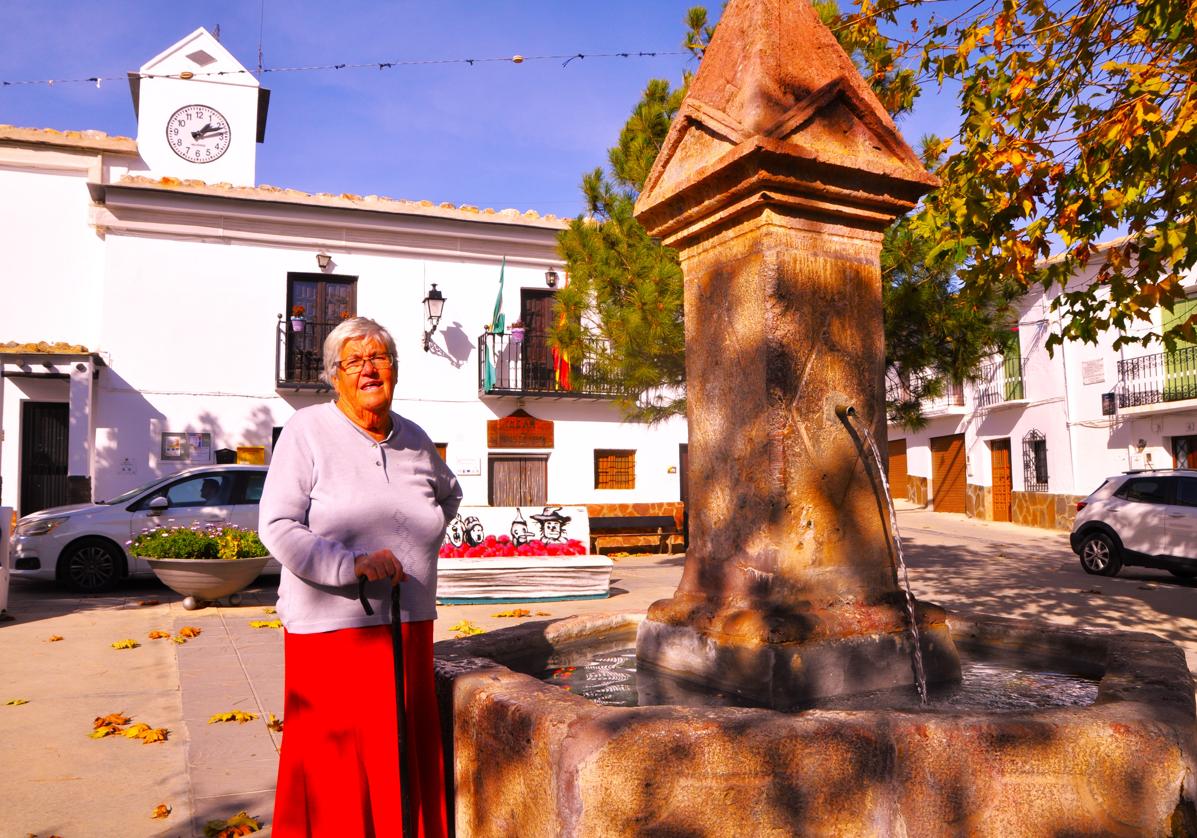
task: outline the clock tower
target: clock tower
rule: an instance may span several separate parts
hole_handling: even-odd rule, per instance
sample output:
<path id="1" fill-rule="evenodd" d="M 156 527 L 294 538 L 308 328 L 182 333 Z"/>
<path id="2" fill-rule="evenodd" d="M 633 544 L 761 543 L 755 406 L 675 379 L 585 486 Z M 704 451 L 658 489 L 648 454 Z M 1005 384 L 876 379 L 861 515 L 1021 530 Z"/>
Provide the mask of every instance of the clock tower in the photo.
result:
<path id="1" fill-rule="evenodd" d="M 256 144 L 263 142 L 269 92 L 202 26 L 143 65 L 137 73 L 130 73 L 129 80 L 138 121 L 137 140 L 139 153 L 154 177 L 167 176 L 243 186 L 255 186 Z"/>

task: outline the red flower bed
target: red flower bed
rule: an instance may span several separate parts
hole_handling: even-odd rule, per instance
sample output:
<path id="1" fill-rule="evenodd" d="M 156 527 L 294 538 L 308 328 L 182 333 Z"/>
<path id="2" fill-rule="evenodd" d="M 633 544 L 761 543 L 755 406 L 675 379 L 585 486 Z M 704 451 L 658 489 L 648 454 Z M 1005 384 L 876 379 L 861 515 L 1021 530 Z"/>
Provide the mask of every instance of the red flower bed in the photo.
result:
<path id="1" fill-rule="evenodd" d="M 526 556 L 531 557 L 585 555 L 589 552 L 586 545 L 576 539 L 571 539 L 563 543 L 545 543 L 539 540 L 533 540 L 517 547 L 508 535 L 486 536 L 483 543 L 477 546 L 462 545 L 458 548 L 447 542 L 439 549 L 439 557 L 446 558 L 504 557 Z"/>

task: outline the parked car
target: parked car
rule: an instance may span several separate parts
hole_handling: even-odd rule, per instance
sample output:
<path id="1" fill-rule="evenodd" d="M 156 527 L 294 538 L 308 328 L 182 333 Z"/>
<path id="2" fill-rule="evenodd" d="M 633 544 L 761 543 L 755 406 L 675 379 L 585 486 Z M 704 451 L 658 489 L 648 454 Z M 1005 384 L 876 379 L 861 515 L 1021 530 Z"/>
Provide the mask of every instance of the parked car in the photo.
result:
<path id="1" fill-rule="evenodd" d="M 1123 566 L 1144 566 L 1164 569 L 1181 578 L 1197 577 L 1197 469 L 1166 469 L 1150 471 L 1130 471 L 1108 479 L 1095 491 L 1077 505 L 1078 512 L 1069 541 L 1086 573 L 1108 576 L 1116 575 Z"/>
<path id="2" fill-rule="evenodd" d="M 104 502 L 48 508 L 20 518 L 11 538 L 10 561 L 12 577 L 54 580 L 76 591 L 92 593 L 108 590 L 124 577 L 153 575 L 148 563 L 127 554 L 127 543 L 142 531 L 159 527 L 231 524 L 257 530 L 258 506 L 267 470 L 264 466 L 219 465 L 192 468 L 158 479 Z M 277 574 L 280 566 L 272 559 L 263 572 Z"/>

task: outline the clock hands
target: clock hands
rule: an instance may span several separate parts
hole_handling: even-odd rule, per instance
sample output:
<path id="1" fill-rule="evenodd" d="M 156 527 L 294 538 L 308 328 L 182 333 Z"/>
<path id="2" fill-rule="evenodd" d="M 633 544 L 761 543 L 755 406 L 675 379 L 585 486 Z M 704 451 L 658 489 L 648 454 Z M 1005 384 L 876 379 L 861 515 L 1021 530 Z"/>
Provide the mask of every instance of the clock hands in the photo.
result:
<path id="1" fill-rule="evenodd" d="M 199 140 L 207 138 L 208 136 L 224 134 L 226 129 L 208 123 L 202 128 L 190 133 L 194 140 Z"/>

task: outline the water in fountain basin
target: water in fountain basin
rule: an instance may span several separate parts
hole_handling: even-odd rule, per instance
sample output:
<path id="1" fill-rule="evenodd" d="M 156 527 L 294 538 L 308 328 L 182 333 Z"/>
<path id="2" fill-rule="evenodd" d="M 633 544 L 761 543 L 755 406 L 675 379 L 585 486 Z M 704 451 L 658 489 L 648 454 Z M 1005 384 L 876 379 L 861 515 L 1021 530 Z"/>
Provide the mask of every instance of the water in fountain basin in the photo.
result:
<path id="1" fill-rule="evenodd" d="M 962 682 L 936 685 L 927 696 L 906 688 L 824 698 L 795 709 L 799 712 L 812 709 L 845 710 L 895 709 L 900 710 L 951 710 L 973 712 L 1008 712 L 1052 707 L 1089 706 L 1096 700 L 1098 685 L 1096 678 L 1051 671 L 1038 671 L 991 660 L 962 660 Z M 698 706 L 757 706 L 732 694 L 705 690 L 657 672 L 637 671 L 636 652 L 631 648 L 604 652 L 569 665 L 566 659 L 539 674 L 540 679 L 601 705 L 630 707 L 663 704 L 686 704 Z"/>

